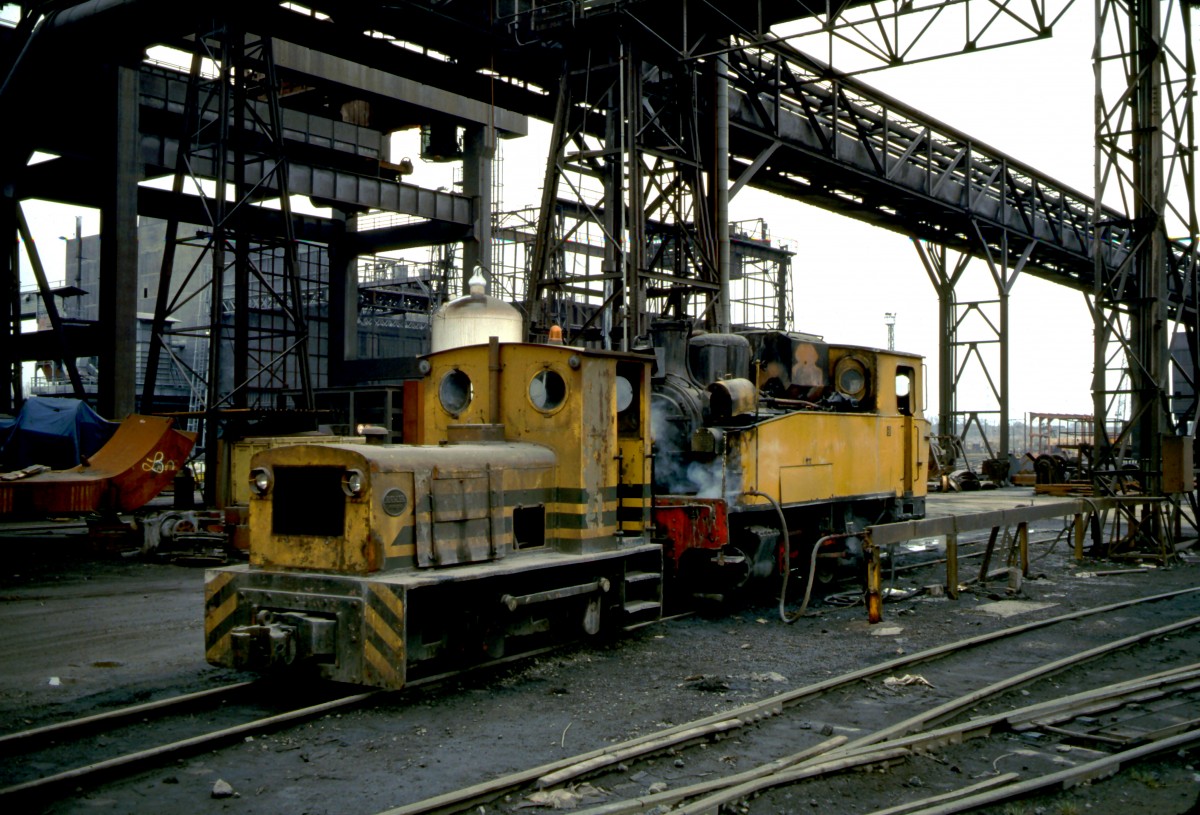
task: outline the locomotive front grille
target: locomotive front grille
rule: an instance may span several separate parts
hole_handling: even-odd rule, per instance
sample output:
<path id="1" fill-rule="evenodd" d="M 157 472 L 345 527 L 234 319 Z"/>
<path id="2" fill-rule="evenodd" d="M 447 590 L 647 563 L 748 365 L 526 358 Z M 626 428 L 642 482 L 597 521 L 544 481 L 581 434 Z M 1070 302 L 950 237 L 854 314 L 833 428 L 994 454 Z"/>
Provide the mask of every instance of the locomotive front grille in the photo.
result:
<path id="1" fill-rule="evenodd" d="M 276 467 L 275 472 L 275 483 L 271 514 L 273 535 L 303 535 L 325 537 L 342 537 L 345 529 L 346 496 L 341 487 L 344 469 L 337 467 Z"/>

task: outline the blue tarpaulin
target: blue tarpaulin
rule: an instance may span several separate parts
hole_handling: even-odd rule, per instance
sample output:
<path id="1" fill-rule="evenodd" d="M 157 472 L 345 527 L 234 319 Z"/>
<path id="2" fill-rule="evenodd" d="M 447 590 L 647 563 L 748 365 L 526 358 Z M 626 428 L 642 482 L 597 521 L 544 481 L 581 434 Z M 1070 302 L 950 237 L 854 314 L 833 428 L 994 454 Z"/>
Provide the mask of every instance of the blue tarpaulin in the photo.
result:
<path id="1" fill-rule="evenodd" d="M 12 425 L 7 431 L 0 429 L 0 438 L 3 442 L 0 460 L 6 470 L 18 469 L 35 464 L 43 464 L 55 469 L 68 469 L 79 464 L 82 456 L 91 456 L 104 445 L 116 430 L 118 423 L 105 420 L 84 402 L 70 398 L 41 397 L 28 399 Z"/>

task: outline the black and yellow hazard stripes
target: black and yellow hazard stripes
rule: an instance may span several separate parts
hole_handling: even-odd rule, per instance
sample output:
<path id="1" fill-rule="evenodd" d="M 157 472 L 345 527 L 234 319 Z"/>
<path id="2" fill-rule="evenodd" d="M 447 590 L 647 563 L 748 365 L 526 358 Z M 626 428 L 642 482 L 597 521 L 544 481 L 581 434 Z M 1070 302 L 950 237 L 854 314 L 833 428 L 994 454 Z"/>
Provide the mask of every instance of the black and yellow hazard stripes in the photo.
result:
<path id="1" fill-rule="evenodd" d="M 403 589 L 378 582 L 365 582 L 364 587 L 363 641 L 363 683 L 390 689 L 399 689 L 404 685 L 406 655 L 405 642 Z"/>
<path id="2" fill-rule="evenodd" d="M 206 573 L 205 594 L 205 644 L 207 661 L 212 664 L 232 667 L 230 632 L 237 620 L 238 595 L 233 573 L 228 571 L 210 571 Z"/>
<path id="3" fill-rule="evenodd" d="M 619 502 L 617 513 L 617 519 L 621 531 L 635 534 L 643 532 L 647 523 L 649 508 L 652 504 L 652 497 L 649 483 L 641 483 L 625 484 L 618 484 L 617 491 Z"/>

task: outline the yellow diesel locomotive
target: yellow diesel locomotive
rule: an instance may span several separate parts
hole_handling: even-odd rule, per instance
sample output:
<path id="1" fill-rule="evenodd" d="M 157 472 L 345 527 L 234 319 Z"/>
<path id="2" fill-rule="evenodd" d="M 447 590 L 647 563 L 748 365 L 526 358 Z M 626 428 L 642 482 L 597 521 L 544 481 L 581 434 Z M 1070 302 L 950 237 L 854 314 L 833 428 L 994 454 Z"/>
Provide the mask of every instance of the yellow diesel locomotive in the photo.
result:
<path id="1" fill-rule="evenodd" d="M 673 598 L 762 585 L 808 561 L 819 540 L 822 564 L 855 565 L 862 552 L 856 536 L 866 524 L 922 515 L 928 427 L 921 415 L 921 359 L 912 355 L 825 344 L 816 338 L 776 331 L 735 335 L 695 334 L 679 323 L 659 325 L 645 353 L 617 353 L 551 344 L 492 341 L 436 351 L 424 358 L 423 445 L 295 445 L 261 452 L 252 462 L 249 563 L 207 573 L 205 614 L 207 659 L 215 665 L 260 670 L 289 666 L 321 678 L 395 689 L 412 679 L 659 617 L 666 592 Z"/>

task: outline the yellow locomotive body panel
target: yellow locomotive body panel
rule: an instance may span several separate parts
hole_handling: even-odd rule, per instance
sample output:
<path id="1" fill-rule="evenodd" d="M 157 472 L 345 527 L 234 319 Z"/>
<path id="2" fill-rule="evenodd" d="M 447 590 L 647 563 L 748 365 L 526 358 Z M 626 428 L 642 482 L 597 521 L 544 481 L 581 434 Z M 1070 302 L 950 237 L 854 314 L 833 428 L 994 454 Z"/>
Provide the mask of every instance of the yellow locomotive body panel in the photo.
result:
<path id="1" fill-rule="evenodd" d="M 807 367 L 807 373 L 816 387 L 835 387 L 844 394 L 852 388 L 843 377 L 858 385 L 857 397 L 874 409 L 869 412 L 799 411 L 766 419 L 744 430 L 733 431 L 735 441 L 727 455 L 727 495 L 757 490 L 772 496 L 785 506 L 868 497 L 919 499 L 926 495 L 929 426 L 922 414 L 921 358 L 910 355 L 844 346 L 827 346 L 823 353 L 828 362 L 825 368 Z M 796 357 L 802 359 L 810 343 L 798 343 Z M 761 497 L 744 496 L 744 503 L 765 503 Z M 762 381 L 769 372 L 759 374 Z"/>
<path id="2" fill-rule="evenodd" d="M 619 533 L 640 534 L 648 523 L 650 501 L 649 404 L 642 396 L 649 388 L 647 365 L 628 356 L 560 346 L 506 343 L 494 350 L 487 346 L 477 346 L 430 355 L 424 422 L 427 441 L 452 439 L 459 427 L 501 426 L 504 440 L 540 444 L 556 452 L 556 497 L 548 508 L 547 533 L 556 537 L 555 547 L 575 551 L 589 551 Z M 453 396 L 467 391 L 460 411 L 446 409 Z"/>
<path id="3" fill-rule="evenodd" d="M 903 498 L 907 496 L 923 497 L 926 493 L 924 460 L 910 461 L 896 442 L 907 434 L 911 441 L 910 451 L 920 449 L 922 437 L 927 438 L 924 422 L 904 417 L 889 418 L 871 414 L 794 413 L 766 420 L 755 426 L 730 433 L 736 441 L 726 455 L 726 495 L 735 498 L 751 491 L 763 491 L 785 505 L 824 502 L 839 498 L 874 496 Z M 744 496 L 743 503 L 765 502 L 763 498 Z"/>
<path id="4" fill-rule="evenodd" d="M 553 451 L 537 446 L 499 443 L 438 446 L 373 447 L 362 445 L 335 445 L 280 448 L 255 457 L 255 469 L 278 481 L 299 472 L 308 483 L 292 489 L 285 505 L 278 504 L 279 489 L 251 500 L 251 565 L 267 569 L 291 569 L 360 574 L 412 565 L 447 565 L 504 557 L 513 547 L 512 512 L 523 505 L 547 505 L 554 492 L 555 464 Z M 361 473 L 361 492 L 351 496 L 342 486 L 345 473 Z M 327 468 L 330 476 L 313 475 Z"/>

